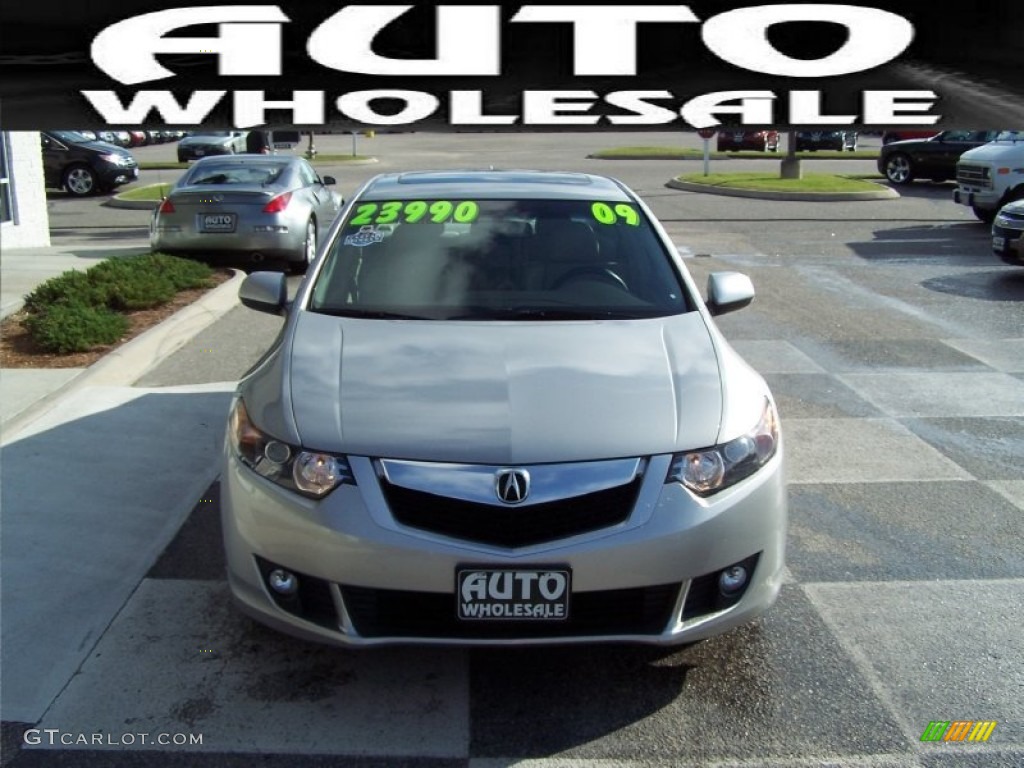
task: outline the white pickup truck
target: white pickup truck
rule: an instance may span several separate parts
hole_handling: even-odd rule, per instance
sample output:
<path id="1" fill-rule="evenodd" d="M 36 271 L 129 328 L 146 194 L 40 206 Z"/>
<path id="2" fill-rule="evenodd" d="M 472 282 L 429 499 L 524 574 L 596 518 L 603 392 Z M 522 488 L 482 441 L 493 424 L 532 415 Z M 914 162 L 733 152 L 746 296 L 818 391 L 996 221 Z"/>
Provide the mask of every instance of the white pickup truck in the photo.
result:
<path id="1" fill-rule="evenodd" d="M 963 153 L 957 164 L 957 187 L 953 192 L 953 199 L 956 203 L 970 206 L 978 219 L 990 224 L 1002 206 L 1011 201 L 1024 199 L 1024 131 L 1003 131 L 991 142 Z"/>

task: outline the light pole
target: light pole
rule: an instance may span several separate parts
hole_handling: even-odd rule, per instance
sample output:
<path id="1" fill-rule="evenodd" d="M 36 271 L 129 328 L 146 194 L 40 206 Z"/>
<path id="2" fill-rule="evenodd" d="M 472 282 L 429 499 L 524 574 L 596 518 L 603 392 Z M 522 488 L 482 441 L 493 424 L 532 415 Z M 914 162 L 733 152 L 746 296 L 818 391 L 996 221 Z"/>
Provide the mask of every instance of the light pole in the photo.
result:
<path id="1" fill-rule="evenodd" d="M 307 159 L 312 160 L 317 154 L 317 150 L 314 143 L 314 133 L 312 128 L 309 133 L 309 139 L 308 148 L 305 154 L 306 154 Z"/>

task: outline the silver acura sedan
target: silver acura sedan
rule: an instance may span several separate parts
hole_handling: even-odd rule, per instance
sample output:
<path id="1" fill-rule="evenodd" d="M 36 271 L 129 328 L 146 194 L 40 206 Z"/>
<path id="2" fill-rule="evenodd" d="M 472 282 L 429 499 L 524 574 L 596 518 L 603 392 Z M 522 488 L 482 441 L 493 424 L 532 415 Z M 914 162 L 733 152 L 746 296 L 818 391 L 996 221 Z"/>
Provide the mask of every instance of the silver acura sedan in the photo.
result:
<path id="1" fill-rule="evenodd" d="M 322 177 L 300 156 L 239 155 L 203 158 L 195 163 L 175 184 L 153 214 L 150 227 L 150 243 L 152 251 L 206 258 L 224 254 L 239 255 L 256 262 L 266 259 L 287 260 L 292 272 L 305 272 L 315 256 L 320 233 L 326 232 L 337 215 L 343 202 L 341 195 L 328 188 L 337 182 L 331 175 Z"/>
<path id="2" fill-rule="evenodd" d="M 288 315 L 283 331 L 263 359 L 241 380 L 229 415 L 222 480 L 222 524 L 231 591 L 242 610 L 274 628 L 310 639 L 354 647 L 388 643 L 523 644 L 612 641 L 672 645 L 704 638 L 753 619 L 775 602 L 783 575 L 787 511 L 782 442 L 775 403 L 763 379 L 730 348 L 711 317 L 748 305 L 755 293 L 745 274 L 712 273 L 705 302 L 664 229 L 637 195 L 614 179 L 582 174 L 518 171 L 386 173 L 366 183 L 345 208 L 293 302 L 288 303 L 284 274 L 257 271 L 241 286 L 241 302 L 253 309 Z"/>

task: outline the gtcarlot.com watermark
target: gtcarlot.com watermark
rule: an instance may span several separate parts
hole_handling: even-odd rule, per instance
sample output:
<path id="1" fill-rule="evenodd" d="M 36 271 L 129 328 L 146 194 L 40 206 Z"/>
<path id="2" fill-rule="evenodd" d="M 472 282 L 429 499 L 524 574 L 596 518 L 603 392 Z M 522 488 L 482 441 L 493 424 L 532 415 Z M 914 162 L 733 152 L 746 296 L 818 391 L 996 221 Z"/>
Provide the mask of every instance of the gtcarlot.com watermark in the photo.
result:
<path id="1" fill-rule="evenodd" d="M 203 742 L 203 734 L 182 733 L 124 733 L 120 734 L 104 733 L 91 733 L 64 731 L 60 729 L 29 729 L 24 732 L 23 740 L 26 745 L 66 746 L 127 747 L 152 746 L 201 746 Z"/>

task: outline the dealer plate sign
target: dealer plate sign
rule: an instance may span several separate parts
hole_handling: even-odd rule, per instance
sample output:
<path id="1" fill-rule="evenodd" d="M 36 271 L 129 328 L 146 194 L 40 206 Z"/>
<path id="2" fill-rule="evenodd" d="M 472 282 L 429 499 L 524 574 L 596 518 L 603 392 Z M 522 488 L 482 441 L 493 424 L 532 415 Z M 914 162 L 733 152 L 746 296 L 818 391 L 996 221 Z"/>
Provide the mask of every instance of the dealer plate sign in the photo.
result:
<path id="1" fill-rule="evenodd" d="M 463 620 L 564 621 L 569 618 L 569 597 L 571 593 L 571 571 L 567 568 L 530 568 L 498 569 L 463 567 L 457 569 L 457 589 L 458 619 Z"/>
<path id="2" fill-rule="evenodd" d="M 236 227 L 236 218 L 235 214 L 202 214 L 200 217 L 200 231 L 205 232 L 234 232 Z"/>

